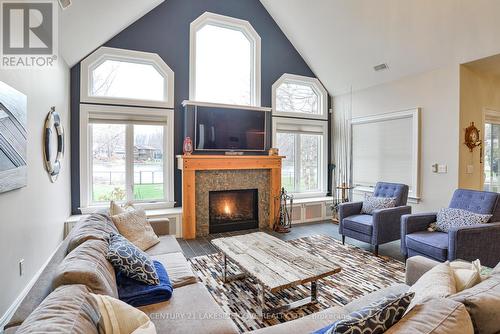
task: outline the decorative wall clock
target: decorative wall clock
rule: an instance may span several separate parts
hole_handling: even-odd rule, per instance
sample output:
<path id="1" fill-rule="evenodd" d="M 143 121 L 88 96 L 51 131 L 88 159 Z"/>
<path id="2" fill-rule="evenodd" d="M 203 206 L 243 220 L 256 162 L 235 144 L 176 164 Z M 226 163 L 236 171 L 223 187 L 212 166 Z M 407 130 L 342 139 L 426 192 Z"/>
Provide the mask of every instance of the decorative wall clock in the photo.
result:
<path id="1" fill-rule="evenodd" d="M 475 147 L 480 146 L 482 145 L 482 141 L 480 138 L 480 130 L 475 126 L 474 122 L 471 122 L 471 125 L 465 129 L 465 144 L 469 149 L 471 153 Z"/>

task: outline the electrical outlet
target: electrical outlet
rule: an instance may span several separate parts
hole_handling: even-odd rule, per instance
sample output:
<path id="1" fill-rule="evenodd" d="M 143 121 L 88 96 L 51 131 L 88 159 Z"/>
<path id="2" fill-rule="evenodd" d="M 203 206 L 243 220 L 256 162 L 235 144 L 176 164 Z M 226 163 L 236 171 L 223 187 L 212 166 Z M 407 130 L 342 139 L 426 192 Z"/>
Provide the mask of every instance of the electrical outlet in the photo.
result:
<path id="1" fill-rule="evenodd" d="M 24 261 L 26 260 L 22 259 L 19 262 L 19 275 L 22 276 L 23 276 L 24 270 Z"/>

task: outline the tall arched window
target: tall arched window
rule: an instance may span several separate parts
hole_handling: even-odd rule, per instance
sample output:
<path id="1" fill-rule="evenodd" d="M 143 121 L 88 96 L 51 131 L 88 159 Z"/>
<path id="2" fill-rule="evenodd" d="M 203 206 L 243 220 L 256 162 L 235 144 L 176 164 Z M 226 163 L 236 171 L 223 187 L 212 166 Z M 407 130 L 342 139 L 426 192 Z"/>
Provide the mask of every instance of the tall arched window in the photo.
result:
<path id="1" fill-rule="evenodd" d="M 328 135 L 328 93 L 318 79 L 286 73 L 272 85 L 273 133 L 273 147 L 280 148 L 280 153 L 287 157 L 283 160 L 282 171 L 282 184 L 288 192 L 294 193 L 296 197 L 304 197 L 325 196 L 327 191 Z"/>
<path id="2" fill-rule="evenodd" d="M 190 100 L 228 104 L 260 106 L 260 37 L 248 21 L 206 12 L 190 24 Z"/>

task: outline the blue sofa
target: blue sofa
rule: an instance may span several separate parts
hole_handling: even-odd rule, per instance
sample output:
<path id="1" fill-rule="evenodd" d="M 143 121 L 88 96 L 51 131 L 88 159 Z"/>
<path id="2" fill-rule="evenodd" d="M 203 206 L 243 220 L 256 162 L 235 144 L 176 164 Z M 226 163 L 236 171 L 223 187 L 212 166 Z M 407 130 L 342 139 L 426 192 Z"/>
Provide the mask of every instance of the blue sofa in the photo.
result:
<path id="1" fill-rule="evenodd" d="M 368 243 L 372 244 L 374 254 L 378 256 L 378 249 L 379 245 L 399 239 L 401 234 L 401 216 L 407 214 L 411 213 L 411 207 L 407 205 L 408 191 L 409 189 L 407 185 L 394 183 L 378 182 L 374 190 L 373 196 L 380 197 L 392 197 L 396 198 L 396 207 L 386 209 L 378 210 L 371 215 L 361 213 L 363 202 L 355 202 L 343 203 L 339 205 L 339 232 L 342 236 L 342 242 L 345 243 L 345 238 L 348 237 Z"/>
<path id="2" fill-rule="evenodd" d="M 458 259 L 472 261 L 480 258 L 482 264 L 486 266 L 495 266 L 500 260 L 500 204 L 500 194 L 491 192 L 457 189 L 454 193 L 449 207 L 462 209 L 483 214 L 493 214 L 490 223 L 452 229 L 449 233 L 427 231 L 428 226 L 436 220 L 436 213 L 422 213 L 410 215 L 406 215 L 401 218 L 401 252 L 406 258 L 419 255 L 442 262 Z"/>

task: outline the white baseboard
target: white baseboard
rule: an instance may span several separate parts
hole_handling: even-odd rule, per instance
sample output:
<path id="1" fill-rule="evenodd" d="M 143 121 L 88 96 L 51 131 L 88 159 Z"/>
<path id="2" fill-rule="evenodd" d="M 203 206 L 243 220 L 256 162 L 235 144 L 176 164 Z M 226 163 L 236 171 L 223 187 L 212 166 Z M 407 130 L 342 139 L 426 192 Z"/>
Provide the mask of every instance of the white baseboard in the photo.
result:
<path id="1" fill-rule="evenodd" d="M 52 253 L 46 261 L 36 273 L 26 286 L 7 310 L 0 319 L 0 334 L 4 333 L 4 328 L 10 320 L 21 303 L 33 286 L 40 276 L 43 271 L 46 267 L 61 245 L 62 241 Z"/>

